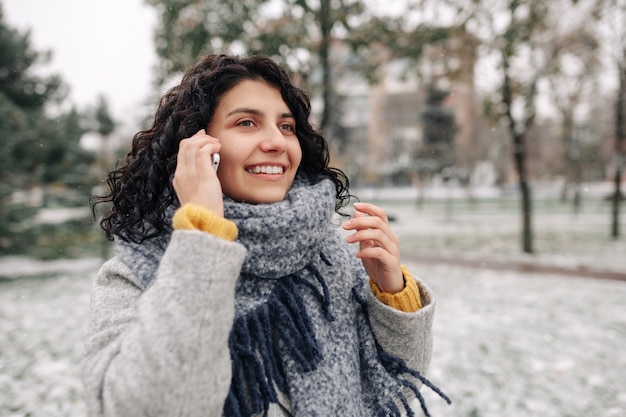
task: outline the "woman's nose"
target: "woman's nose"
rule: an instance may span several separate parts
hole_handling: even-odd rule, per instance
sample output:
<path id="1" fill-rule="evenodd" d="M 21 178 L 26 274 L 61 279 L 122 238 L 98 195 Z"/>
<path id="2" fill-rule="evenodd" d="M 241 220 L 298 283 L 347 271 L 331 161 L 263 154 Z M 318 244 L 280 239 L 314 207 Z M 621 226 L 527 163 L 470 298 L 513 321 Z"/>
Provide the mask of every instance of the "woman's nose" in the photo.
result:
<path id="1" fill-rule="evenodd" d="M 264 138 L 261 144 L 262 151 L 270 152 L 271 151 L 282 152 L 286 149 L 287 141 L 282 132 L 277 126 L 273 126 L 268 128 Z"/>

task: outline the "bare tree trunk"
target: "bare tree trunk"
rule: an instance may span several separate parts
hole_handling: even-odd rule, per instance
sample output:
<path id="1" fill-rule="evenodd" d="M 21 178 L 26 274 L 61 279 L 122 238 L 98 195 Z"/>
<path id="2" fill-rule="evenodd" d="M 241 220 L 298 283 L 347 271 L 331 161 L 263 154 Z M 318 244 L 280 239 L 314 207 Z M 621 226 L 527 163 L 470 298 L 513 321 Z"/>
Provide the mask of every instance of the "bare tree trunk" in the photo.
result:
<path id="1" fill-rule="evenodd" d="M 330 0 L 321 0 L 320 7 L 320 27 L 322 35 L 319 53 L 321 61 L 323 74 L 323 84 L 322 88 L 323 102 L 323 108 L 320 122 L 322 131 L 326 131 L 332 124 L 331 118 L 332 96 L 332 79 L 330 59 L 330 49 L 331 9 Z"/>
<path id="2" fill-rule="evenodd" d="M 564 108 L 560 111 L 563 115 L 562 129 L 563 129 L 562 139 L 564 147 L 564 158 L 565 180 L 562 197 L 562 201 L 567 200 L 567 192 L 573 187 L 573 212 L 577 215 L 580 213 L 582 200 L 581 194 L 582 172 L 581 151 L 579 133 L 574 127 L 573 112 L 571 108 Z"/>
<path id="3" fill-rule="evenodd" d="M 569 143 L 568 150 L 570 154 L 570 162 L 573 173 L 574 194 L 573 199 L 573 208 L 574 214 L 578 215 L 581 211 L 582 199 L 581 193 L 582 183 L 582 159 L 580 131 L 575 131 L 572 129 L 569 139 Z"/>
<path id="4" fill-rule="evenodd" d="M 9 212 L 10 188 L 0 183 L 0 251 L 9 248 L 11 245 L 11 238 L 9 220 Z"/>
<path id="5" fill-rule="evenodd" d="M 576 137 L 573 143 L 574 148 L 573 151 L 575 155 L 574 164 L 574 191 L 573 204 L 574 214 L 578 215 L 581 211 L 582 207 L 582 197 L 581 192 L 583 176 L 582 167 L 580 138 Z"/>
<path id="6" fill-rule="evenodd" d="M 624 123 L 625 116 L 624 114 L 626 102 L 626 73 L 622 62 L 618 62 L 619 86 L 616 107 L 616 121 L 615 152 L 614 159 L 615 163 L 614 184 L 615 186 L 612 201 L 612 219 L 611 234 L 612 238 L 616 239 L 620 236 L 619 223 L 619 217 L 621 200 L 622 194 L 621 189 L 622 171 L 624 155 L 623 145 L 626 134 Z M 626 49 L 622 55 L 626 61 Z"/>
<path id="7" fill-rule="evenodd" d="M 521 195 L 522 223 L 522 250 L 526 253 L 533 253 L 532 215 L 531 193 L 526 174 L 526 154 L 523 134 L 513 134 L 514 149 L 513 154 L 519 178 L 518 182 Z"/>
<path id="8" fill-rule="evenodd" d="M 518 175 L 518 184 L 521 195 L 522 225 L 522 250 L 526 253 L 533 253 L 532 212 L 531 193 L 527 178 L 526 165 L 525 137 L 529 127 L 533 120 L 531 116 L 527 118 L 521 132 L 517 129 L 514 117 L 512 113 L 512 103 L 511 84 L 508 72 L 508 60 L 505 55 L 504 60 L 505 71 L 502 91 L 503 97 L 503 101 L 506 106 L 506 113 L 509 124 L 509 129 L 513 143 L 513 156 Z M 532 100 L 532 98 L 527 98 L 527 100 Z"/>

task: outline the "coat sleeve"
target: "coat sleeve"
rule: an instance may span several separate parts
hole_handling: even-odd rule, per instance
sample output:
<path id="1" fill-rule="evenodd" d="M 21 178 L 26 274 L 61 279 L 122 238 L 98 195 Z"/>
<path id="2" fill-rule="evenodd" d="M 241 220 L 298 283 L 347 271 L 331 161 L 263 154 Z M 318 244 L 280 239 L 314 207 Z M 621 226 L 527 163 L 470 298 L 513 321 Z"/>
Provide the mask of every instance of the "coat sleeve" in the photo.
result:
<path id="1" fill-rule="evenodd" d="M 103 265 L 93 285 L 83 367 L 83 380 L 88 410 L 91 417 L 110 416 L 219 416 L 230 385 L 231 371 L 228 337 L 234 314 L 234 289 L 245 254 L 245 248 L 237 243 L 226 241 L 201 231 L 181 230 L 174 232 L 162 259 L 153 284 L 146 291 L 126 265 L 114 258 Z"/>
<path id="2" fill-rule="evenodd" d="M 421 294 L 422 308 L 414 312 L 403 312 L 387 305 L 378 300 L 372 291 L 368 291 L 368 310 L 371 327 L 377 341 L 383 350 L 388 353 L 404 360 L 408 367 L 425 375 L 430 365 L 432 353 L 432 327 L 435 305 L 433 295 L 429 288 L 420 280 L 416 279 Z"/>

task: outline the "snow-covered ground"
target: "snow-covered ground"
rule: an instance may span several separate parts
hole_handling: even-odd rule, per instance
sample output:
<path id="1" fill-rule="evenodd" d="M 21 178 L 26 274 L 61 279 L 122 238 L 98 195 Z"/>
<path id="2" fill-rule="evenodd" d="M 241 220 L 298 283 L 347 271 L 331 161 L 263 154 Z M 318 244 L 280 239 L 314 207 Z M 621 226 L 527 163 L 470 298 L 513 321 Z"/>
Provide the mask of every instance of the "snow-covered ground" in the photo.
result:
<path id="1" fill-rule="evenodd" d="M 435 347 L 429 378 L 454 400 L 450 406 L 427 389 L 422 390 L 433 417 L 588 417 L 626 417 L 626 281 L 601 279 L 579 276 L 519 272 L 514 266 L 520 262 L 577 267 L 590 270 L 608 270 L 626 274 L 626 237 L 614 242 L 608 236 L 608 217 L 600 205 L 578 216 L 558 209 L 549 210 L 535 218 L 537 254 L 523 256 L 519 251 L 517 210 L 504 208 L 488 212 L 467 210 L 419 209 L 408 203 L 392 203 L 385 208 L 395 219 L 392 226 L 401 237 L 408 267 L 427 282 L 437 295 L 437 311 L 434 325 Z M 0 415 L 9 417 L 40 416 L 85 417 L 79 373 L 90 286 L 100 264 L 98 259 L 68 260 L 48 263 L 13 257 L 0 259 L 0 318 Z M 475 260 L 477 266 L 465 267 L 420 261 L 421 253 L 436 254 Z M 481 260 L 498 259 L 511 264 L 511 270 L 494 270 L 480 267 Z"/>
<path id="2" fill-rule="evenodd" d="M 438 265 L 420 267 L 420 274 L 426 278 L 438 299 L 434 329 L 434 353 L 430 379 L 452 398 L 453 404 L 449 406 L 424 389 L 432 417 L 526 417 L 531 416 L 554 417 L 626 417 L 626 282 L 569 277 L 484 270 L 472 270 Z"/>
<path id="3" fill-rule="evenodd" d="M 0 415 L 7 417 L 46 416 L 71 417 L 86 416 L 86 409 L 83 402 L 82 387 L 79 376 L 83 347 L 82 341 L 88 305 L 90 283 L 95 273 L 93 268 L 79 272 L 65 272 L 44 278 L 38 277 L 24 277 L 10 281 L 0 282 Z"/>

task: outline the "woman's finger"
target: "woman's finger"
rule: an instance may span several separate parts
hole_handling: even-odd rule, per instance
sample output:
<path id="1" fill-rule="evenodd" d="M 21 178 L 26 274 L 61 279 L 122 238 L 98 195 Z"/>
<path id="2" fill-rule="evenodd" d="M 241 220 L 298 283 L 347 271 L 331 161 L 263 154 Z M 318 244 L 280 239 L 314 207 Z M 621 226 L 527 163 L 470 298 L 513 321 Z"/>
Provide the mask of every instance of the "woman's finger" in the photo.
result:
<path id="1" fill-rule="evenodd" d="M 393 240 L 389 236 L 378 229 L 362 229 L 364 230 L 359 230 L 347 237 L 346 240 L 349 243 L 360 243 L 362 247 L 364 246 L 369 247 L 374 246 L 383 248 L 392 254 L 396 254 L 398 251 L 397 246 Z"/>
<path id="2" fill-rule="evenodd" d="M 181 140 L 177 157 L 177 166 L 174 174 L 173 185 L 181 204 L 194 203 L 202 205 L 217 212 L 220 212 L 220 201 L 216 201 L 215 195 L 221 196 L 221 188 L 218 177 L 212 167 L 212 155 L 220 150 L 221 145 L 218 139 L 210 136 L 202 129 L 192 136 Z"/>
<path id="3" fill-rule="evenodd" d="M 218 139 L 208 135 L 205 133 L 204 129 L 202 129 L 189 138 L 183 139 L 179 144 L 179 149 L 177 157 L 177 163 L 188 168 L 194 173 L 198 167 L 198 155 L 203 148 L 207 146 L 213 145 L 205 150 L 203 154 L 208 152 L 211 156 L 214 152 L 218 152 L 221 145 Z"/>
<path id="4" fill-rule="evenodd" d="M 388 223 L 387 217 L 384 211 L 373 205 L 369 205 L 371 209 L 367 210 L 372 214 L 368 215 L 363 211 L 356 211 L 353 218 L 345 223 L 343 226 L 345 230 L 355 230 L 374 229 L 381 230 L 394 244 L 399 245 L 399 240 L 396 234 L 392 231 L 391 227 Z"/>
<path id="5" fill-rule="evenodd" d="M 391 254 L 381 247 L 368 247 L 361 249 L 355 253 L 356 257 L 363 260 L 364 262 L 368 260 L 375 260 L 377 264 L 381 266 L 386 269 L 390 266 L 398 264 L 396 258 Z"/>
<path id="6" fill-rule="evenodd" d="M 388 223 L 388 218 L 386 214 L 385 210 L 373 204 L 360 202 L 354 203 L 354 208 L 359 212 L 364 213 L 370 216 L 376 217 L 382 219 L 386 223 Z"/>

